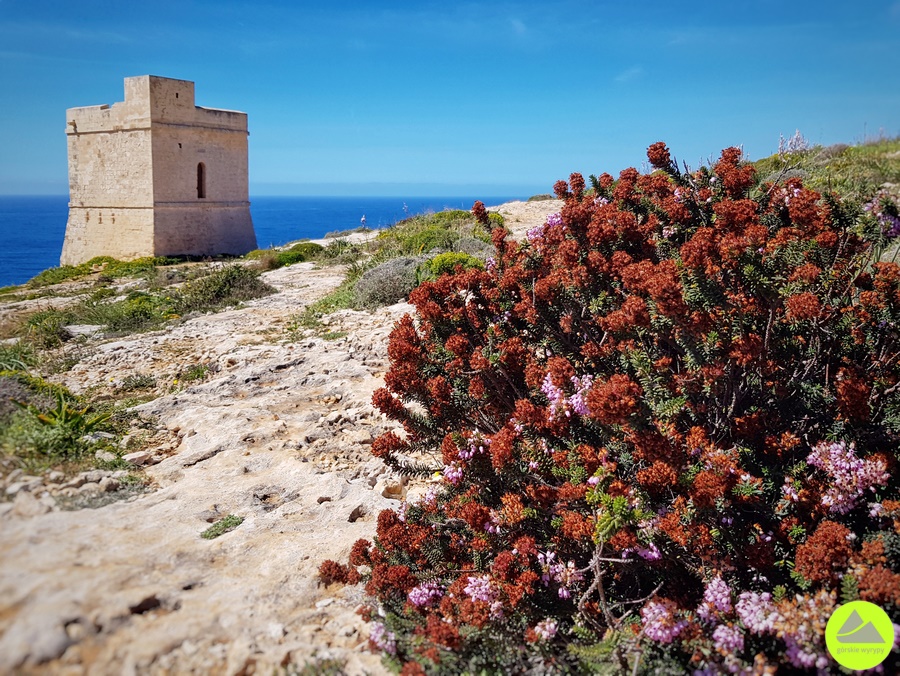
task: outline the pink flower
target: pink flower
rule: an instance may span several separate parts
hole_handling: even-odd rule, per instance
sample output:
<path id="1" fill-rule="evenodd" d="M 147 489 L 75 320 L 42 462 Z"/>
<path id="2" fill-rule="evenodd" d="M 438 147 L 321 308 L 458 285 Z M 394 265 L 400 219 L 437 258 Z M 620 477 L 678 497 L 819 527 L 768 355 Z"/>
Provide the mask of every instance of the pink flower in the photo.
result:
<path id="1" fill-rule="evenodd" d="M 727 654 L 731 654 L 739 652 L 744 649 L 744 639 L 743 635 L 738 628 L 730 625 L 722 624 L 717 626 L 712 635 L 716 648 L 722 652 Z"/>
<path id="2" fill-rule="evenodd" d="M 444 594 L 444 588 L 439 584 L 435 582 L 426 582 L 415 587 L 409 592 L 408 597 L 409 601 L 414 605 L 418 607 L 429 607 L 442 598 Z"/>
<path id="3" fill-rule="evenodd" d="M 760 593 L 745 591 L 740 594 L 736 607 L 736 613 L 746 628 L 753 634 L 765 634 L 773 631 L 777 615 L 775 607 L 771 600 L 771 595 L 767 592 Z"/>
<path id="4" fill-rule="evenodd" d="M 493 604 L 496 600 L 496 592 L 492 589 L 490 577 L 486 574 L 478 577 L 468 577 L 468 584 L 463 591 L 474 601 L 482 601 L 486 603 Z"/>
<path id="5" fill-rule="evenodd" d="M 557 622 L 549 618 L 548 618 L 538 623 L 534 628 L 534 633 L 542 640 L 546 640 L 548 641 L 555 637 L 558 627 Z"/>
<path id="6" fill-rule="evenodd" d="M 828 506 L 831 513 L 845 514 L 854 509 L 866 490 L 874 491 L 876 487 L 886 485 L 889 477 L 883 462 L 879 460 L 865 460 L 857 457 L 854 444 L 847 445 L 844 441 L 833 443 L 821 442 L 815 446 L 807 459 L 808 464 L 821 470 L 829 476 L 831 483 L 822 498 L 822 504 Z"/>
<path id="7" fill-rule="evenodd" d="M 392 655 L 396 654 L 396 645 L 395 634 L 386 630 L 385 624 L 377 623 L 372 626 L 370 634 L 370 639 L 379 649 Z"/>
<path id="8" fill-rule="evenodd" d="M 642 623 L 644 632 L 650 639 L 660 643 L 667 644 L 672 642 L 684 629 L 688 623 L 683 620 L 676 620 L 673 614 L 670 602 L 650 601 L 641 609 Z"/>
<path id="9" fill-rule="evenodd" d="M 450 483 L 455 485 L 461 481 L 464 475 L 463 468 L 455 461 L 444 467 L 443 474 L 444 478 Z"/>

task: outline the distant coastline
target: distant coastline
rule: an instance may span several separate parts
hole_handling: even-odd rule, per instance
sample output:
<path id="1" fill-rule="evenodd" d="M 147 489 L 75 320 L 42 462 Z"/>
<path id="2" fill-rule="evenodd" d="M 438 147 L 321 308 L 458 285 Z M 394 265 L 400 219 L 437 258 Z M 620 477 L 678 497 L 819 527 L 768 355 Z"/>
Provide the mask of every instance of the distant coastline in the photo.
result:
<path id="1" fill-rule="evenodd" d="M 319 238 L 328 232 L 358 228 L 364 215 L 367 227 L 375 229 L 388 226 L 409 215 L 447 209 L 469 209 L 475 200 L 496 204 L 518 199 L 527 199 L 529 195 L 473 195 L 469 196 L 435 197 L 403 197 L 271 196 L 267 195 L 251 196 L 251 210 L 259 246 L 266 247 L 304 238 Z M 0 287 L 24 283 L 45 269 L 58 266 L 65 230 L 68 208 L 68 195 L 0 195 L 0 239 L 4 244 L 0 249 Z"/>

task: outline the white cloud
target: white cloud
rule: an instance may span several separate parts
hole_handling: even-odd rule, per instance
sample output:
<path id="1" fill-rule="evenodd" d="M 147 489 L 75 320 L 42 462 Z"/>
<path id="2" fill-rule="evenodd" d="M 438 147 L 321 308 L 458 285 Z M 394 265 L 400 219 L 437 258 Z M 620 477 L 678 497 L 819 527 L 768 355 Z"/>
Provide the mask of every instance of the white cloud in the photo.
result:
<path id="1" fill-rule="evenodd" d="M 525 35 L 528 31 L 528 29 L 524 22 L 519 19 L 511 19 L 510 22 L 514 32 L 518 35 L 521 36 Z"/>
<path id="2" fill-rule="evenodd" d="M 615 81 L 622 83 L 634 80 L 642 76 L 644 72 L 643 68 L 639 66 L 633 66 L 618 74 L 614 79 Z"/>

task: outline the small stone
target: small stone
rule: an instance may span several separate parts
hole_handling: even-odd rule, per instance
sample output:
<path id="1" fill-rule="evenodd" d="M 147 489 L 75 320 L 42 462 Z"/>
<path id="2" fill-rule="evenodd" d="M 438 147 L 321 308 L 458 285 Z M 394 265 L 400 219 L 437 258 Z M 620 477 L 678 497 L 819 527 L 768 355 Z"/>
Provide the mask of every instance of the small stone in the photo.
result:
<path id="1" fill-rule="evenodd" d="M 19 481 L 6 487 L 6 493 L 9 497 L 13 497 L 23 492 L 27 492 L 29 493 L 40 486 L 43 482 L 39 479 L 33 479 L 29 481 L 27 480 Z"/>
<path id="2" fill-rule="evenodd" d="M 334 411 L 330 413 L 325 417 L 325 422 L 329 424 L 334 424 L 341 420 L 342 414 L 340 411 Z"/>
<path id="3" fill-rule="evenodd" d="M 24 471 L 21 469 L 15 469 L 8 475 L 6 479 L 8 483 L 14 482 L 24 475 Z"/>
<path id="4" fill-rule="evenodd" d="M 101 462 L 113 462 L 118 458 L 115 454 L 109 451 L 103 450 L 98 450 L 95 454 L 96 459 Z"/>
<path id="5" fill-rule="evenodd" d="M 62 482 L 65 478 L 65 473 L 55 470 L 48 473 L 47 478 L 48 482 L 53 483 L 58 483 Z"/>
<path id="6" fill-rule="evenodd" d="M 13 502 L 13 512 L 19 516 L 24 517 L 32 517 L 42 515 L 50 511 L 50 507 L 42 503 L 28 491 L 20 491 L 16 496 Z"/>
<path id="7" fill-rule="evenodd" d="M 85 482 L 96 483 L 106 476 L 108 476 L 108 473 L 101 470 L 91 470 L 93 471 L 82 472 L 80 476 L 84 477 Z"/>
<path id="8" fill-rule="evenodd" d="M 76 642 L 80 641 L 86 637 L 88 633 L 84 624 L 78 620 L 73 622 L 70 622 L 65 625 L 65 630 L 68 636 L 71 640 Z"/>
<path id="9" fill-rule="evenodd" d="M 139 465 L 147 464 L 151 457 L 151 453 L 148 451 L 138 451 L 124 455 L 122 459 L 130 464 Z"/>
<path id="10" fill-rule="evenodd" d="M 70 338 L 76 338 L 80 337 L 91 338 L 102 332 L 102 326 L 96 325 L 66 325 L 61 328 L 68 334 Z"/>
<path id="11" fill-rule="evenodd" d="M 322 609 L 330 605 L 334 602 L 334 598 L 327 598 L 317 602 L 314 606 L 318 609 Z"/>
<path id="12" fill-rule="evenodd" d="M 61 486 L 63 490 L 72 489 L 77 489 L 84 485 L 88 481 L 82 474 L 71 479 Z"/>
<path id="13" fill-rule="evenodd" d="M 367 445 L 371 444 L 373 440 L 372 434 L 369 430 L 363 429 L 355 431 L 349 433 L 346 438 L 351 443 Z"/>
<path id="14" fill-rule="evenodd" d="M 110 477 L 106 477 L 99 482 L 99 490 L 102 492 L 113 492 L 117 491 L 120 487 L 120 482 L 116 479 Z"/>
<path id="15" fill-rule="evenodd" d="M 352 510 L 348 518 L 349 523 L 354 523 L 363 516 L 367 513 L 364 505 L 359 504 Z"/>
<path id="16" fill-rule="evenodd" d="M 385 498 L 393 500 L 401 500 L 405 499 L 407 492 L 406 482 L 393 479 L 382 479 L 376 484 L 375 489 L 378 492 Z"/>
<path id="17" fill-rule="evenodd" d="M 321 504 L 325 502 L 331 502 L 332 498 L 329 496 L 320 496 L 317 500 L 317 504 Z"/>

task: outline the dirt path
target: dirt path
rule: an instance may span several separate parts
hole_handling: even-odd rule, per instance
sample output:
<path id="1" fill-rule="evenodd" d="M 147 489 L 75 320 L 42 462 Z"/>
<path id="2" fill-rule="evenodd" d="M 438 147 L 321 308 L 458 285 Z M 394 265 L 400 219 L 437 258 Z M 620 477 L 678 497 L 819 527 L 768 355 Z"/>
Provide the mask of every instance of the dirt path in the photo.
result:
<path id="1" fill-rule="evenodd" d="M 155 442 L 143 460 L 156 489 L 145 493 L 122 491 L 121 476 L 99 473 L 55 486 L 50 480 L 12 487 L 15 498 L 0 507 L 0 672 L 71 674 L 269 673 L 289 664 L 301 667 L 315 657 L 345 659 L 348 674 L 385 673 L 378 656 L 367 651 L 367 627 L 354 612 L 362 599 L 362 588 L 319 587 L 315 574 L 322 559 L 344 559 L 356 538 L 372 538 L 379 509 L 398 506 L 406 488 L 369 454 L 370 441 L 390 425 L 369 403 L 387 367 L 386 341 L 393 323 L 412 307 L 401 303 L 372 313 L 342 311 L 328 317 L 335 341 L 314 337 L 291 341 L 290 318 L 341 283 L 340 270 L 300 264 L 264 274 L 280 292 L 235 310 L 198 317 L 169 330 L 103 343 L 59 380 L 72 390 L 114 388 L 128 376 L 144 374 L 172 384 L 173 391 L 138 408 L 146 424 L 135 426 L 134 435 L 151 435 Z M 517 236 L 542 222 L 558 202 L 505 204 L 500 210 Z M 236 529 L 210 541 L 199 536 L 210 524 L 231 513 L 244 519 Z M 199 364 L 207 374 L 205 381 L 185 387 L 175 382 L 177 374 Z M 122 495 L 127 497 L 93 509 L 63 510 L 60 504 L 96 504 Z"/>

